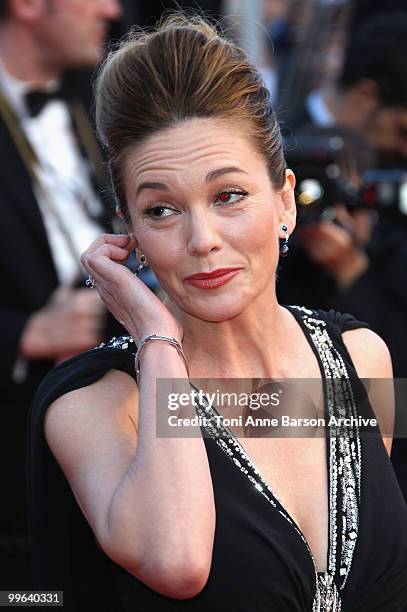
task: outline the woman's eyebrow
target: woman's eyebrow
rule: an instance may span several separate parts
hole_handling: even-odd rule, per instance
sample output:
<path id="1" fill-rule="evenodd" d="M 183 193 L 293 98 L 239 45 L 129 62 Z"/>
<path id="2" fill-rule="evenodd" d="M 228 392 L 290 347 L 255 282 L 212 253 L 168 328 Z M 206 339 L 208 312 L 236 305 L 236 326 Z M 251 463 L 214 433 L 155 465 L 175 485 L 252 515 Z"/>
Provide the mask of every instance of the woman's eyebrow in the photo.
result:
<path id="1" fill-rule="evenodd" d="M 143 189 L 167 190 L 168 190 L 168 186 L 166 184 L 158 182 L 142 182 L 138 187 L 136 191 L 136 197 L 138 196 Z"/>
<path id="2" fill-rule="evenodd" d="M 208 183 L 226 174 L 231 173 L 241 173 L 248 174 L 247 172 L 240 168 L 236 166 L 228 166 L 230 167 L 225 167 L 217 169 L 214 170 L 208 173 L 206 177 L 205 182 Z"/>
<path id="3" fill-rule="evenodd" d="M 205 182 L 208 183 L 213 181 L 221 177 L 226 174 L 231 173 L 241 173 L 248 174 L 247 172 L 240 168 L 236 166 L 225 167 L 216 169 L 209 172 L 205 178 Z M 136 191 L 136 198 L 143 189 L 169 190 L 169 188 L 165 183 L 157 182 L 142 182 L 138 187 Z"/>

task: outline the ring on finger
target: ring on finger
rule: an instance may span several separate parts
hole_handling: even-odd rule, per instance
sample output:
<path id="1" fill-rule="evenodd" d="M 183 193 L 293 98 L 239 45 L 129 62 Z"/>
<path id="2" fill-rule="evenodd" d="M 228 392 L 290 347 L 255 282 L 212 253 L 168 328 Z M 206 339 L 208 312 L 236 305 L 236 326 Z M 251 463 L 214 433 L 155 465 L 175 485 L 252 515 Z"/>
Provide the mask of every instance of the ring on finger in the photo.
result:
<path id="1" fill-rule="evenodd" d="M 96 287 L 96 282 L 93 276 L 89 275 L 88 278 L 85 283 L 87 287 L 92 288 L 92 289 Z"/>

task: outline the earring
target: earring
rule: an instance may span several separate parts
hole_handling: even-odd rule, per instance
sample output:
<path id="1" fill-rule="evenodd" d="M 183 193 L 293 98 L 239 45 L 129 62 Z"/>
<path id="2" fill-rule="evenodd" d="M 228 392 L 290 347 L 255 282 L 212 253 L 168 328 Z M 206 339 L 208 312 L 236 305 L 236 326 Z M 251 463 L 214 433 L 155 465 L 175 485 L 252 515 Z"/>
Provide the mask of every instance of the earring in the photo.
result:
<path id="1" fill-rule="evenodd" d="M 288 228 L 286 224 L 282 224 L 280 227 L 281 231 L 286 233 L 285 234 L 284 239 L 285 240 L 284 244 L 280 247 L 280 256 L 282 257 L 286 257 L 289 250 L 288 241 L 289 239 Z"/>
<path id="2" fill-rule="evenodd" d="M 144 268 L 145 265 L 147 265 L 147 259 L 145 255 L 141 253 L 140 258 L 140 263 L 136 270 L 135 274 L 138 275 L 140 271 Z"/>

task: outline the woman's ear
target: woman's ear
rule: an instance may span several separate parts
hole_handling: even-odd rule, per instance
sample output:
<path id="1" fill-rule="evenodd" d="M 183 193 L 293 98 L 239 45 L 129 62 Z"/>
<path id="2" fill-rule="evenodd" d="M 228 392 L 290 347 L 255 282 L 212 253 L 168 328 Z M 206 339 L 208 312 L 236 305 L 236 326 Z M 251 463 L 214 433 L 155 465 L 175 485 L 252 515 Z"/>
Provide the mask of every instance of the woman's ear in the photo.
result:
<path id="1" fill-rule="evenodd" d="M 116 214 L 114 219 L 112 219 L 112 225 L 114 233 L 119 234 L 128 234 L 128 236 L 130 232 L 129 230 L 131 229 L 128 225 L 125 218 L 124 213 L 123 213 L 116 208 Z"/>
<path id="2" fill-rule="evenodd" d="M 280 192 L 281 205 L 279 219 L 279 225 L 283 224 L 287 225 L 289 234 L 293 233 L 296 223 L 296 211 L 297 213 L 294 190 L 296 182 L 295 176 L 292 170 L 286 168 L 285 175 L 285 181 L 283 187 Z"/>
<path id="3" fill-rule="evenodd" d="M 129 231 L 127 232 L 130 238 L 133 248 L 133 249 L 136 253 L 136 254 L 139 259 L 142 251 L 142 250 L 140 247 L 138 242 L 133 232 L 129 229 Z"/>
<path id="4" fill-rule="evenodd" d="M 115 213 L 119 220 L 118 223 L 120 233 L 126 234 L 127 233 L 133 241 L 135 241 L 137 247 L 138 247 L 138 243 L 135 238 L 132 228 L 131 222 L 119 204 L 116 206 Z"/>
<path id="5" fill-rule="evenodd" d="M 116 216 L 123 220 L 125 219 L 125 215 L 122 209 L 119 205 L 116 205 L 116 209 L 115 210 Z"/>

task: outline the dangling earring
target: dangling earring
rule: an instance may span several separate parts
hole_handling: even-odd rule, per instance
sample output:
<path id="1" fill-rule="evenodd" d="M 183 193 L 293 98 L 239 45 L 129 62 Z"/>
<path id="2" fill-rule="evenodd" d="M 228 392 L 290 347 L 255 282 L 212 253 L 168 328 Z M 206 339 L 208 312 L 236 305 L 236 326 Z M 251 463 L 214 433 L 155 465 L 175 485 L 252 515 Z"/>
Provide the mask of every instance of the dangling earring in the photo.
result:
<path id="1" fill-rule="evenodd" d="M 284 244 L 280 247 L 280 256 L 282 257 L 286 257 L 289 250 L 288 241 L 289 239 L 288 228 L 286 224 L 282 224 L 280 227 L 281 231 L 286 233 L 285 234 L 284 239 L 285 240 Z"/>
<path id="2" fill-rule="evenodd" d="M 137 268 L 135 274 L 138 275 L 140 271 L 144 268 L 145 265 L 147 265 L 147 259 L 145 255 L 141 253 L 140 258 L 140 263 Z"/>

